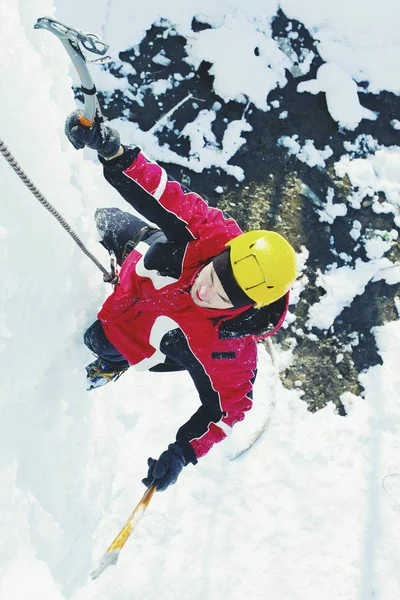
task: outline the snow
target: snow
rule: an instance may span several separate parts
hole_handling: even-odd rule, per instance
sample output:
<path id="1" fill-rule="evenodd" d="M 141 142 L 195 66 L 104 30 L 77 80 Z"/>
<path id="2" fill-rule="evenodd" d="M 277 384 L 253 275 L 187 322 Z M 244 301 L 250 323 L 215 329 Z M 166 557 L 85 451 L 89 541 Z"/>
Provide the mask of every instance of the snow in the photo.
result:
<path id="1" fill-rule="evenodd" d="M 352 224 L 352 228 L 350 232 L 350 236 L 356 241 L 358 240 L 361 234 L 362 225 L 358 220 L 354 220 Z"/>
<path id="2" fill-rule="evenodd" d="M 384 148 L 380 148 L 376 152 L 365 158 L 352 158 L 345 154 L 335 165 L 336 174 L 341 177 L 348 176 L 353 187 L 358 188 L 351 198 L 351 203 L 354 208 L 359 208 L 361 199 L 366 195 L 372 196 L 379 191 L 384 193 L 388 202 L 392 204 L 394 214 L 397 214 L 400 203 L 400 146 L 392 146 Z"/>
<path id="3" fill-rule="evenodd" d="M 367 240 L 365 244 L 366 254 L 369 259 L 381 258 L 384 254 L 390 250 L 393 244 L 389 242 L 385 241 L 381 239 L 371 239 Z"/>
<path id="4" fill-rule="evenodd" d="M 326 293 L 321 299 L 310 307 L 308 326 L 323 329 L 329 329 L 345 307 L 350 305 L 353 299 L 364 292 L 366 285 L 371 281 L 378 281 L 382 279 L 391 284 L 400 283 L 400 263 L 395 266 L 386 258 L 371 259 L 375 256 L 382 256 L 383 252 L 389 249 L 390 245 L 382 249 L 382 244 L 379 244 L 379 251 L 370 249 L 370 259 L 367 263 L 358 258 L 354 267 L 346 266 L 338 267 L 334 264 L 323 273 L 319 272 L 316 281 L 316 285 L 324 289 Z"/>
<path id="5" fill-rule="evenodd" d="M 352 158 L 363 153 L 367 155 L 372 154 L 378 150 L 380 146 L 377 140 L 370 135 L 361 134 L 352 142 L 347 140 L 342 143 L 344 147 Z"/>
<path id="6" fill-rule="evenodd" d="M 83 366 L 92 359 L 82 341 L 82 332 L 93 320 L 108 291 L 99 272 L 30 193 L 2 157 L 0 164 L 2 187 L 0 222 L 1 289 L 0 352 L 1 377 L 0 494 L 0 599 L 47 600 L 111 600 L 177 598 L 209 600 L 271 597 L 288 600 L 343 600 L 375 597 L 386 600 L 397 598 L 400 580 L 397 565 L 399 518 L 381 484 L 384 476 L 398 470 L 400 409 L 398 359 L 400 344 L 400 320 L 373 329 L 382 362 L 360 375 L 365 397 L 342 394 L 348 417 L 340 417 L 332 404 L 312 415 L 301 400 L 301 390 L 286 391 L 276 374 L 293 360 L 292 348 L 277 353 L 274 363 L 261 346 L 254 408 L 227 441 L 212 450 L 197 466 L 185 469 L 177 485 L 154 497 L 144 518 L 121 554 L 118 564 L 93 583 L 87 577 L 142 495 L 147 456 L 157 456 L 173 438 L 178 427 L 199 405 L 188 374 L 128 373 L 116 383 L 88 395 L 84 390 Z M 55 13 L 52 0 L 3 0 L 0 6 L 2 88 L 0 119 L 0 134 L 26 172 L 101 261 L 106 264 L 106 253 L 98 243 L 92 216 L 96 206 L 127 206 L 104 181 L 92 152 L 75 152 L 63 136 L 64 117 L 73 109 L 69 60 L 57 39 L 31 28 L 37 17 Z M 285 83 L 285 69 L 293 65 L 270 37 L 270 20 L 279 6 L 276 1 L 221 1 L 216 9 L 212 0 L 142 4 L 139 10 L 124 0 L 97 0 L 95 12 L 91 3 L 58 0 L 56 17 L 108 38 L 111 55 L 138 43 L 154 21 L 163 18 L 188 37 L 191 61 L 211 60 L 220 97 L 251 101 L 264 108 L 270 90 Z M 351 100 L 348 111 L 339 106 L 337 117 L 344 126 L 354 124 L 362 113 L 350 82 L 367 79 L 370 90 L 400 92 L 398 0 L 335 2 L 281 0 L 280 8 L 318 34 L 320 54 L 327 63 L 340 65 L 344 98 Z M 327 293 L 310 310 L 310 327 L 328 329 L 368 282 L 383 278 L 394 286 L 400 282 L 400 268 L 381 255 L 382 243 L 369 260 L 319 273 L 318 283 Z M 399 147 L 381 148 L 366 158 L 343 159 L 337 168 L 367 193 L 383 192 L 394 209 L 399 206 Z M 212 111 L 207 111 L 185 131 L 196 151 L 179 163 L 199 172 L 212 164 L 224 169 L 250 129 L 245 119 L 229 123 L 222 151 L 212 147 Z M 151 157 L 177 163 L 177 155 L 129 123 L 115 122 L 122 136 L 143 143 Z M 231 463 L 227 458 L 242 447 L 267 417 L 270 428 L 249 453 Z M 194 35 L 190 27 L 193 16 L 214 27 Z M 102 84 L 109 89 L 113 81 L 102 74 Z M 231 173 L 239 180 L 245 175 L 239 168 Z M 300 256 L 306 274 L 307 249 Z M 260 57 L 252 52 L 257 43 Z"/>
<path id="7" fill-rule="evenodd" d="M 316 166 L 323 169 L 326 165 L 326 161 L 333 153 L 332 149 L 327 144 L 323 150 L 318 150 L 315 146 L 313 140 L 306 140 L 303 146 L 298 141 L 299 135 L 295 134 L 291 136 L 283 136 L 278 139 L 278 144 L 288 149 L 289 154 L 294 154 L 301 161 L 312 167 Z"/>
<path id="8" fill-rule="evenodd" d="M 249 99 L 257 107 L 263 110 L 267 110 L 267 98 L 269 93 L 279 85 L 282 87 L 286 83 L 285 68 L 289 67 L 290 63 L 286 55 L 278 48 L 277 44 L 270 36 L 265 34 L 265 27 L 260 31 L 243 15 L 239 13 L 226 16 L 222 25 L 215 28 L 202 31 L 193 39 L 189 40 L 190 64 L 197 67 L 203 59 L 213 64 L 209 72 L 215 77 L 214 91 L 226 101 L 233 100 L 246 103 Z M 221 54 L 221 46 L 230 50 Z M 258 55 L 253 51 L 258 48 Z M 240 39 L 241 43 L 236 42 Z"/>
<path id="9" fill-rule="evenodd" d="M 387 231 L 376 229 L 374 230 L 366 230 L 365 234 L 366 239 L 364 245 L 366 252 L 366 254 L 369 259 L 380 258 L 392 248 L 397 243 L 398 237 L 398 231 L 394 229 Z"/>
<path id="10" fill-rule="evenodd" d="M 334 190 L 332 188 L 328 188 L 327 195 L 327 202 L 323 210 L 319 210 L 317 211 L 320 217 L 320 222 L 326 222 L 332 224 L 337 217 L 344 216 L 347 214 L 347 208 L 345 204 L 341 203 L 333 203 L 334 194 Z"/>
<path id="11" fill-rule="evenodd" d="M 171 59 L 170 59 L 161 52 L 154 56 L 152 60 L 153 62 L 162 66 L 169 66 L 171 63 Z"/>
<path id="12" fill-rule="evenodd" d="M 334 63 L 324 63 L 318 70 L 316 79 L 302 82 L 297 87 L 298 92 L 307 92 L 315 94 L 325 91 L 327 107 L 333 119 L 342 127 L 351 130 L 356 129 L 362 119 L 376 120 L 377 115 L 368 109 L 364 108 L 360 103 L 357 91 L 357 86 L 349 74 L 340 66 Z"/>
<path id="13" fill-rule="evenodd" d="M 153 82 L 147 86 L 143 86 L 144 88 L 148 88 L 151 90 L 154 97 L 162 96 L 167 90 L 172 88 L 174 83 L 172 77 L 170 77 L 166 79 L 160 79 L 156 81 Z"/>
<path id="14" fill-rule="evenodd" d="M 300 3 L 296 0 L 281 0 L 280 7 L 288 17 L 298 19 L 318 39 L 318 50 L 325 63 L 335 63 L 345 69 L 354 81 L 367 81 L 369 91 L 376 93 L 384 89 L 396 94 L 400 93 L 399 45 L 398 26 L 400 15 L 400 5 L 394 0 L 383 0 L 379 3 L 362 0 L 338 0 L 334 2 L 307 0 Z"/>

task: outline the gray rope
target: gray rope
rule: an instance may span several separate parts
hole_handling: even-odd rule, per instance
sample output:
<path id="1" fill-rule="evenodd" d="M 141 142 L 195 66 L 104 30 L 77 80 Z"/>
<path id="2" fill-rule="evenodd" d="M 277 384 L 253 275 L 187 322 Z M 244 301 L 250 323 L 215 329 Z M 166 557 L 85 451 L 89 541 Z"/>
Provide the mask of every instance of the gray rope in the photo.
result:
<path id="1" fill-rule="evenodd" d="M 111 273 L 107 271 L 91 252 L 86 247 L 70 226 L 56 209 L 49 203 L 38 189 L 27 176 L 22 169 L 3 141 L 0 138 L 0 151 L 13 169 L 28 188 L 39 201 L 59 222 L 70 235 L 79 247 L 94 263 L 102 272 L 104 281 L 114 284 L 118 284 L 118 275 L 116 275 L 115 270 L 114 261 L 111 259 Z"/>
<path id="2" fill-rule="evenodd" d="M 229 456 L 229 461 L 235 460 L 251 449 L 260 438 L 268 429 L 274 415 L 277 399 L 277 393 L 276 386 L 279 379 L 279 375 L 276 352 L 272 339 L 269 336 L 266 341 L 271 359 L 272 365 L 275 369 L 274 374 L 274 378 L 272 386 L 273 390 L 272 400 L 269 406 L 269 412 L 263 423 L 253 434 L 246 446 Z"/>

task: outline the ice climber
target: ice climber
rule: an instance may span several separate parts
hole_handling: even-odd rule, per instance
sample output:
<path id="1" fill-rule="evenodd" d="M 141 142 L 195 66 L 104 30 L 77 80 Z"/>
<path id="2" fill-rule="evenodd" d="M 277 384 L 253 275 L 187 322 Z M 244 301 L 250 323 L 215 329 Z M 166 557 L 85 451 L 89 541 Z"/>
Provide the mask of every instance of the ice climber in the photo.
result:
<path id="1" fill-rule="evenodd" d="M 97 209 L 96 221 L 103 245 L 116 256 L 120 269 L 120 282 L 104 303 L 95 322 L 85 333 L 84 341 L 97 358 L 87 369 L 90 388 L 115 380 L 132 365 L 138 370 L 165 371 L 188 370 L 202 402 L 193 416 L 179 428 L 175 439 L 157 460 L 149 458 L 147 476 L 142 483 L 162 491 L 175 482 L 184 466 L 196 463 L 214 444 L 223 440 L 234 424 L 242 420 L 252 405 L 252 390 L 257 368 L 257 341 L 274 334 L 283 323 L 288 305 L 289 289 L 296 276 L 295 251 L 280 234 L 270 231 L 256 230 L 243 233 L 236 222 L 218 209 L 210 207 L 201 197 L 170 178 L 162 167 L 146 158 L 139 148 L 121 145 L 118 132 L 108 126 L 96 124 L 87 129 L 79 123 L 80 111 L 75 111 L 66 120 L 65 133 L 76 149 L 87 146 L 97 151 L 107 180 L 146 221 L 116 208 Z"/>

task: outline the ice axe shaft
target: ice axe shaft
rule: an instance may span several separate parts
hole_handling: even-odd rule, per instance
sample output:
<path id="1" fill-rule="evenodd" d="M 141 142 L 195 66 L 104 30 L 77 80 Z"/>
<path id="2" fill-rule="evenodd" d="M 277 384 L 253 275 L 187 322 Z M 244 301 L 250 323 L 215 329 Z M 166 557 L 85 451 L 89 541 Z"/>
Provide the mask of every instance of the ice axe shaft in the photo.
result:
<path id="1" fill-rule="evenodd" d="M 156 489 L 154 485 L 148 488 L 140 501 L 133 511 L 128 520 L 111 544 L 103 556 L 100 563 L 99 567 L 91 573 L 91 578 L 94 579 L 98 578 L 109 565 L 115 565 L 118 559 L 119 553 L 127 541 L 133 530 L 135 528 L 142 517 Z"/>
<path id="2" fill-rule="evenodd" d="M 83 114 L 80 119 L 82 125 L 89 127 L 93 124 L 95 118 L 102 123 L 103 118 L 96 94 L 96 88 L 88 68 L 86 58 L 80 46 L 81 46 L 87 51 L 99 55 L 104 56 L 109 47 L 100 37 L 95 34 L 82 32 L 50 17 L 40 17 L 34 26 L 35 29 L 44 29 L 56 35 L 63 45 L 76 69 L 81 82 L 81 88 L 85 98 Z M 110 57 L 104 57 L 103 62 Z"/>

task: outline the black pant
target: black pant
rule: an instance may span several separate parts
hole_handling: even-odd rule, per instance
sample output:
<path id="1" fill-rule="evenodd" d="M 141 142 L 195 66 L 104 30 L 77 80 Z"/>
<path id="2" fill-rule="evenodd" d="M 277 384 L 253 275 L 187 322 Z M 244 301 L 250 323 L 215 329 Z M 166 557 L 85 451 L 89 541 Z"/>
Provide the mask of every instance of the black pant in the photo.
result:
<path id="1" fill-rule="evenodd" d="M 147 224 L 136 216 L 116 208 L 102 208 L 96 210 L 95 217 L 97 227 L 102 238 L 101 243 L 109 252 L 115 254 L 118 264 L 121 266 L 125 257 L 125 250 L 129 242 L 138 238 L 141 232 L 145 233 L 147 230 Z"/>
<path id="2" fill-rule="evenodd" d="M 84 338 L 84 343 L 95 355 L 104 360 L 111 366 L 117 369 L 122 368 L 129 367 L 129 363 L 110 342 L 105 335 L 101 321 L 97 320 L 85 331 Z"/>
<path id="3" fill-rule="evenodd" d="M 95 214 L 96 223 L 102 238 L 101 244 L 110 252 L 115 254 L 118 264 L 121 265 L 125 257 L 133 248 L 139 239 L 147 239 L 149 235 L 154 234 L 154 229 L 148 228 L 146 223 L 137 217 L 129 213 L 124 212 L 117 208 L 103 208 L 97 210 Z M 129 367 L 129 363 L 117 350 L 106 337 L 102 324 L 98 319 L 86 330 L 84 337 L 84 343 L 95 355 L 104 360 L 112 366 L 119 368 L 124 367 Z"/>

